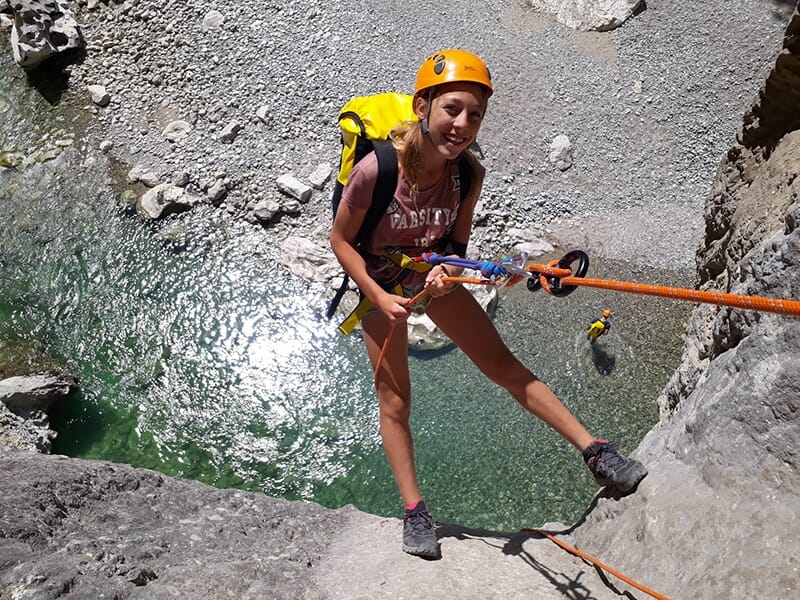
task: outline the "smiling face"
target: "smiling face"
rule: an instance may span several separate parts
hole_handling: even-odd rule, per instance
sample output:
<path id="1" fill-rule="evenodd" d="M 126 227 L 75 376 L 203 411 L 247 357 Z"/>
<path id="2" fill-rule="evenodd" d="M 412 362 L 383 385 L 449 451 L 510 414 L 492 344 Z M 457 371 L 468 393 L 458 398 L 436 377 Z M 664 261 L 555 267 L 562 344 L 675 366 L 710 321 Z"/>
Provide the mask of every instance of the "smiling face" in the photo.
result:
<path id="1" fill-rule="evenodd" d="M 475 140 L 485 112 L 488 96 L 486 88 L 480 84 L 467 82 L 454 82 L 439 86 L 428 110 L 428 101 L 425 95 L 418 96 L 415 102 L 415 112 L 420 119 L 428 118 L 429 134 L 426 139 L 443 158 L 454 159 Z"/>

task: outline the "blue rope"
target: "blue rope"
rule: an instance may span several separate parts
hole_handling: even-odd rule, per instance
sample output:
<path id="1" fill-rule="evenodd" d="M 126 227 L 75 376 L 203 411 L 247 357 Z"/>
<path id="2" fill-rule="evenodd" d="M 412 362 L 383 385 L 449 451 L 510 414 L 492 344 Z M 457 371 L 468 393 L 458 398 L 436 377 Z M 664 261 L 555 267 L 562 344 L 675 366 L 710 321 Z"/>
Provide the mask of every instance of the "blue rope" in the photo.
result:
<path id="1" fill-rule="evenodd" d="M 488 279 L 494 280 L 501 277 L 506 277 L 510 274 L 503 266 L 493 261 L 485 260 L 476 260 L 464 258 L 443 256 L 434 252 L 421 254 L 421 259 L 433 266 L 445 264 L 480 271 L 481 275 Z"/>

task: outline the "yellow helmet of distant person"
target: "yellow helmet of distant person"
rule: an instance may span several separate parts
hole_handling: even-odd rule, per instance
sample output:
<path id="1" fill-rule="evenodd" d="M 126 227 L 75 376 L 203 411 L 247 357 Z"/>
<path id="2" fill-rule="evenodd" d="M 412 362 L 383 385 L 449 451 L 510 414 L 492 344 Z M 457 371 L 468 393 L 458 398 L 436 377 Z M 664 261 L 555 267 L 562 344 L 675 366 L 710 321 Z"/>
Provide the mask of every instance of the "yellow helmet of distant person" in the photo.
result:
<path id="1" fill-rule="evenodd" d="M 612 312 L 609 309 L 605 309 L 602 314 L 603 317 L 606 318 L 612 316 Z"/>
<path id="2" fill-rule="evenodd" d="M 473 82 L 483 85 L 487 90 L 489 97 L 493 92 L 493 87 L 489 70 L 481 58 L 469 51 L 457 49 L 445 49 L 430 55 L 421 65 L 417 74 L 415 88 L 415 94 L 427 89 L 446 83 L 463 81 L 468 82 Z"/>

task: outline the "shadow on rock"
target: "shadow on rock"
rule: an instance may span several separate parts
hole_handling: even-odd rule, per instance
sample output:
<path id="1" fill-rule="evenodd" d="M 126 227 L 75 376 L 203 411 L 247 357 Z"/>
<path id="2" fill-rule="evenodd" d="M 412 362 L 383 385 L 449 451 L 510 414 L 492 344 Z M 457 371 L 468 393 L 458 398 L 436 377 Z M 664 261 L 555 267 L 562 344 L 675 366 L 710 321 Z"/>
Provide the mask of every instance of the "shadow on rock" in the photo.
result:
<path id="1" fill-rule="evenodd" d="M 68 87 L 70 74 L 68 67 L 73 64 L 81 64 L 87 55 L 85 49 L 77 48 L 62 52 L 44 61 L 36 67 L 26 71 L 27 78 L 30 85 L 36 89 L 51 106 L 58 105 L 64 92 Z"/>
<path id="2" fill-rule="evenodd" d="M 617 500 L 634 492 L 634 489 L 625 495 L 603 487 L 595 495 L 579 519 L 569 527 L 558 529 L 545 527 L 537 528 L 524 528 L 516 532 L 500 532 L 477 529 L 472 529 L 450 524 L 443 524 L 437 527 L 436 532 L 439 539 L 450 537 L 460 540 L 474 540 L 479 539 L 489 546 L 496 547 L 500 553 L 510 556 L 517 556 L 552 584 L 553 588 L 566 598 L 573 600 L 591 600 L 596 597 L 589 587 L 590 583 L 584 584 L 581 580 L 585 574 L 584 570 L 571 577 L 561 570 L 553 569 L 539 560 L 523 547 L 527 540 L 544 540 L 551 536 L 567 536 L 572 534 L 574 530 L 584 523 L 588 516 L 595 508 L 601 498 Z M 636 598 L 627 591 L 622 590 L 612 582 L 602 568 L 594 564 L 594 569 L 606 587 L 621 597 L 632 599 Z"/>
<path id="3" fill-rule="evenodd" d="M 561 570 L 551 569 L 522 547 L 525 541 L 533 539 L 545 539 L 545 535 L 534 529 L 525 529 L 512 533 L 501 533 L 484 530 L 464 528 L 456 525 L 444 524 L 437 528 L 437 537 L 452 537 L 460 540 L 475 539 L 482 539 L 488 545 L 496 547 L 502 554 L 520 557 L 525 563 L 535 570 L 552 585 L 552 587 L 566 598 L 574 600 L 590 600 L 595 597 L 591 590 L 581 580 L 585 573 L 583 571 L 574 576 L 569 576 Z M 499 544 L 495 542 L 504 539 L 505 543 Z"/>

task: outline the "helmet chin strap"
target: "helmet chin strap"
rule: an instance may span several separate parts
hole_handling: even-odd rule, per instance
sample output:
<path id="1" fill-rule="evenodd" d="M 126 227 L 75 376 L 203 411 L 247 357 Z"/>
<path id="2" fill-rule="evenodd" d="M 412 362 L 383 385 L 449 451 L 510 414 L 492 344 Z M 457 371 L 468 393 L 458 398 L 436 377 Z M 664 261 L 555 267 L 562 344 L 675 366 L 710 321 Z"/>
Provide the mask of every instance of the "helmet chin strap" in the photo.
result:
<path id="1" fill-rule="evenodd" d="M 431 110 L 431 106 L 433 95 L 433 87 L 428 90 L 427 98 L 426 115 L 421 121 L 421 125 L 423 134 L 426 137 L 430 140 L 429 118 Z"/>

